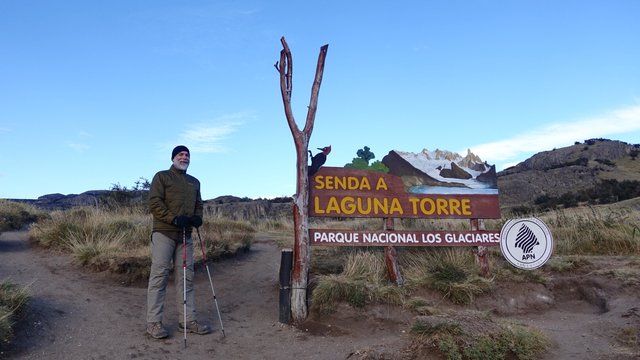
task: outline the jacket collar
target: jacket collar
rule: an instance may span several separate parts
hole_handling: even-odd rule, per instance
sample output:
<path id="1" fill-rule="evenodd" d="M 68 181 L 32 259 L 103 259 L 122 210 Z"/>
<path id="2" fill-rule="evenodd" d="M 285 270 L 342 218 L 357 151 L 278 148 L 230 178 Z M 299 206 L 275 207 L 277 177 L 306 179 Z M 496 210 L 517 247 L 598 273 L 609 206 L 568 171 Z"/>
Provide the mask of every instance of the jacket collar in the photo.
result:
<path id="1" fill-rule="evenodd" d="M 177 174 L 186 174 L 186 170 L 180 170 L 178 169 L 172 164 L 170 168 L 171 171 Z"/>

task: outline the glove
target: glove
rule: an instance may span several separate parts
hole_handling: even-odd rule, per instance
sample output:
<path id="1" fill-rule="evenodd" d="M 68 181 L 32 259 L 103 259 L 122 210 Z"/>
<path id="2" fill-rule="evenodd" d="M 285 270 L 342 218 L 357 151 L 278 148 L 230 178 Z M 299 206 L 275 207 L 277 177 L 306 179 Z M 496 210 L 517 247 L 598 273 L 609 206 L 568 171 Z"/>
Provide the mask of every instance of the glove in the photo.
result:
<path id="1" fill-rule="evenodd" d="M 202 217 L 195 215 L 191 217 L 190 222 L 194 227 L 199 228 L 203 223 Z"/>
<path id="2" fill-rule="evenodd" d="M 190 219 L 188 216 L 177 216 L 173 218 L 172 224 L 181 228 L 184 228 L 190 225 L 191 220 Z"/>

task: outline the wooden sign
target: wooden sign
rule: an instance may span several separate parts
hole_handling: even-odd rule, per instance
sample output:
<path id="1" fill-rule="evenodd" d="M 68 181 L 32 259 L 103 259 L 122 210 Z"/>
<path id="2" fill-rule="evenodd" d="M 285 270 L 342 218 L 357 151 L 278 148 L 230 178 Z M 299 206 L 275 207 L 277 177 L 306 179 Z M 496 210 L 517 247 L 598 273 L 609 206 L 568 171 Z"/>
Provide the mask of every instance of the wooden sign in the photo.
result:
<path id="1" fill-rule="evenodd" d="M 309 190 L 309 215 L 317 217 L 366 217 L 389 218 L 409 218 L 496 219 L 501 217 L 497 194 L 433 194 L 413 193 L 407 190 L 402 178 L 395 175 L 372 171 L 333 167 L 323 167 L 310 179 Z"/>

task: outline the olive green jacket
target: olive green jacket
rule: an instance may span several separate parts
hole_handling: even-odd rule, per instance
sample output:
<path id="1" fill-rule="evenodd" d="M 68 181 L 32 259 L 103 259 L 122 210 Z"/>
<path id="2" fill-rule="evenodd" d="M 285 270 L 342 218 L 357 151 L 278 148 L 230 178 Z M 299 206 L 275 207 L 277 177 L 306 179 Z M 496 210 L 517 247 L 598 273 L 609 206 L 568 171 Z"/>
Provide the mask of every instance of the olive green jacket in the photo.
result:
<path id="1" fill-rule="evenodd" d="M 186 216 L 190 217 L 196 215 L 202 218 L 203 214 L 203 202 L 201 196 L 199 180 L 183 171 L 179 170 L 172 165 L 170 169 L 157 172 L 153 178 L 149 193 L 149 205 L 150 211 L 153 217 L 153 227 L 152 231 L 156 231 L 166 233 L 177 240 L 182 231 L 182 229 L 172 224 L 173 219 L 177 216 Z M 186 229 L 191 234 L 191 225 Z"/>

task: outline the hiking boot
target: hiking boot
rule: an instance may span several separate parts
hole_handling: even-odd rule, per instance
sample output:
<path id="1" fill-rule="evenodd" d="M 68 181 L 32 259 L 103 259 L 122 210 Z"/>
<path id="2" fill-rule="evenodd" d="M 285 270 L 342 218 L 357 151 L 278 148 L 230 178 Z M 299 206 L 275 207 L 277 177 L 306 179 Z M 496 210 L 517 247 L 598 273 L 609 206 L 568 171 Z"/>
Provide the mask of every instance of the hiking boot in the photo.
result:
<path id="1" fill-rule="evenodd" d="M 200 335 L 207 334 L 211 332 L 211 328 L 207 325 L 201 324 L 194 320 L 187 323 L 187 331 L 191 333 L 199 334 Z M 184 331 L 184 324 L 180 322 L 179 327 L 180 331 Z"/>
<path id="2" fill-rule="evenodd" d="M 162 339 L 168 337 L 168 333 L 167 331 L 163 326 L 161 322 L 153 322 L 147 324 L 146 332 L 152 337 L 156 339 Z"/>

